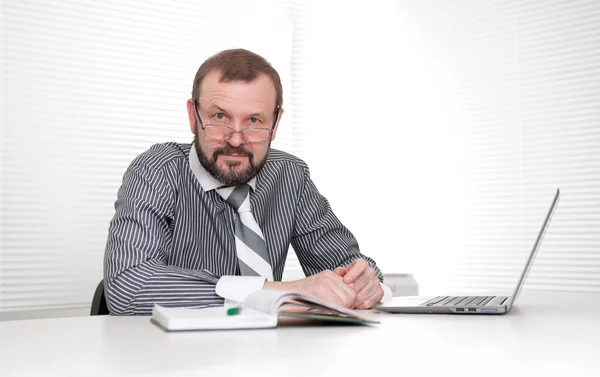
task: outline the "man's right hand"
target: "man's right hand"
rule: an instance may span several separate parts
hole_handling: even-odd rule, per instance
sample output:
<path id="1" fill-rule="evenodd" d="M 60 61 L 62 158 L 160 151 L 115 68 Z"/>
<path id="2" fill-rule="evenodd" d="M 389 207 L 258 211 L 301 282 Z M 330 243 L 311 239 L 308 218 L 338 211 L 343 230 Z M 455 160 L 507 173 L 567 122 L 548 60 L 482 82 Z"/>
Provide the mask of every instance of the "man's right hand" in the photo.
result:
<path id="1" fill-rule="evenodd" d="M 267 281 L 264 285 L 264 289 L 280 290 L 293 291 L 312 295 L 327 301 L 346 307 L 352 307 L 357 293 L 348 285 L 343 282 L 343 277 L 330 270 L 327 270 L 320 273 L 301 279 L 289 282 Z"/>

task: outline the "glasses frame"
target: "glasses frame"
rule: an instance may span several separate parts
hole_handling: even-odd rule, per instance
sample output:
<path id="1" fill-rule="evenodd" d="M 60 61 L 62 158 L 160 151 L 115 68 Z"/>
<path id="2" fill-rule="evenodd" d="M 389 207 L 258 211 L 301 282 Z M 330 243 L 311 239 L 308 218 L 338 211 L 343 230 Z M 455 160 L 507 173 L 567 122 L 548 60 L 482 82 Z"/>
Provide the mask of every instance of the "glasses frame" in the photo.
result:
<path id="1" fill-rule="evenodd" d="M 228 126 L 223 126 L 210 124 L 204 125 L 200 118 L 199 113 L 197 107 L 197 103 L 194 99 L 194 109 L 197 121 L 199 125 L 204 132 L 205 136 L 213 140 L 226 141 L 230 140 L 234 133 L 240 133 L 245 142 L 250 143 L 259 143 L 264 142 L 271 139 L 274 130 L 278 119 L 280 108 L 278 105 L 276 108 L 276 112 L 274 121 L 272 126 L 270 129 L 261 127 L 255 128 L 251 127 L 247 129 L 259 129 L 269 130 L 269 135 L 266 139 L 259 141 L 248 141 L 244 133 L 246 129 L 243 129 L 238 131 Z M 230 130 L 228 137 L 224 139 L 216 138 L 206 135 L 206 126 L 213 126 L 218 127 L 225 128 Z"/>

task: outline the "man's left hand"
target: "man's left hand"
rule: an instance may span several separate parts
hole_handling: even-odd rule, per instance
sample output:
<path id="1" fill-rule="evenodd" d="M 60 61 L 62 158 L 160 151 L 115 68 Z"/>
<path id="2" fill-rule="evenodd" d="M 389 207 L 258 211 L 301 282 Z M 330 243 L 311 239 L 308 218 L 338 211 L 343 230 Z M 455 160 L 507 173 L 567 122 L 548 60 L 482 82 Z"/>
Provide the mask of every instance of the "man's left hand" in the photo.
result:
<path id="1" fill-rule="evenodd" d="M 380 302 L 384 294 L 384 292 L 377 277 L 374 269 L 370 267 L 364 259 L 357 259 L 346 267 L 338 267 L 335 271 L 338 275 L 343 276 L 343 281 L 354 289 L 356 293 L 354 304 L 351 308 L 360 309 L 368 309 Z"/>

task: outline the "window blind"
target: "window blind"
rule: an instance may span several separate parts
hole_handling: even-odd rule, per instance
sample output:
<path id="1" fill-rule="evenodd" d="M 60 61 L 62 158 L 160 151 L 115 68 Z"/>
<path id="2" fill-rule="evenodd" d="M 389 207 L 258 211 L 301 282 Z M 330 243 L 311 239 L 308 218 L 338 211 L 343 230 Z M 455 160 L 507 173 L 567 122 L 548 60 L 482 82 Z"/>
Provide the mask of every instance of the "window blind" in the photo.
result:
<path id="1" fill-rule="evenodd" d="M 509 290 L 515 285 L 556 188 L 561 188 L 561 199 L 528 279 L 527 287 L 537 289 L 600 292 L 600 108 L 597 103 L 600 96 L 600 5 L 597 1 L 425 1 L 397 0 L 399 37 L 400 83 L 417 93 L 409 104 L 421 109 L 424 104 L 436 115 L 410 113 L 414 129 L 427 142 L 422 151 L 412 150 L 422 156 L 429 153 L 437 160 L 421 168 L 446 178 L 433 190 L 429 187 L 425 192 L 437 194 L 422 199 L 439 205 L 427 212 L 430 238 L 415 248 L 403 251 L 424 255 L 412 265 L 425 292 L 451 288 L 469 291 L 476 289 Z M 434 184 L 433 180 L 421 179 L 419 184 Z M 405 217 L 422 215 L 409 211 Z"/>
<path id="2" fill-rule="evenodd" d="M 94 288 L 102 276 L 102 262 L 109 221 L 114 213 L 114 200 L 124 172 L 133 158 L 155 143 L 168 141 L 191 142 L 185 106 L 196 70 L 207 57 L 223 49 L 242 47 L 259 53 L 272 63 L 283 78 L 285 115 L 273 146 L 301 156 L 304 144 L 301 110 L 304 12 L 302 2 L 266 0 L 258 2 L 228 1 L 63 1 L 2 1 L 2 123 L 1 184 L 0 311 L 80 307 L 89 305 Z M 292 254 L 287 270 L 294 272 L 298 265 Z"/>

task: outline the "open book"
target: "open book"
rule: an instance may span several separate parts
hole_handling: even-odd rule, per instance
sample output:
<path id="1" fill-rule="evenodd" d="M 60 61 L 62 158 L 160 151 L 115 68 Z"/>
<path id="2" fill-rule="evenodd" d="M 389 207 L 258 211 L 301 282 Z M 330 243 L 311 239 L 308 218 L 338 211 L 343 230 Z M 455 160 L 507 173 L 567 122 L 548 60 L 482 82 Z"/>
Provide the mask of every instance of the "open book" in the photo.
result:
<path id="1" fill-rule="evenodd" d="M 329 321 L 359 324 L 367 324 L 380 323 L 370 313 L 353 310 L 331 303 L 309 295 L 293 292 L 270 290 L 260 290 L 248 296 L 239 308 L 212 307 L 200 309 L 178 308 L 169 308 L 154 304 L 151 321 L 168 331 L 205 330 L 275 328 L 279 322 L 285 323 L 286 319 L 297 319 L 301 322 L 306 321 Z"/>

